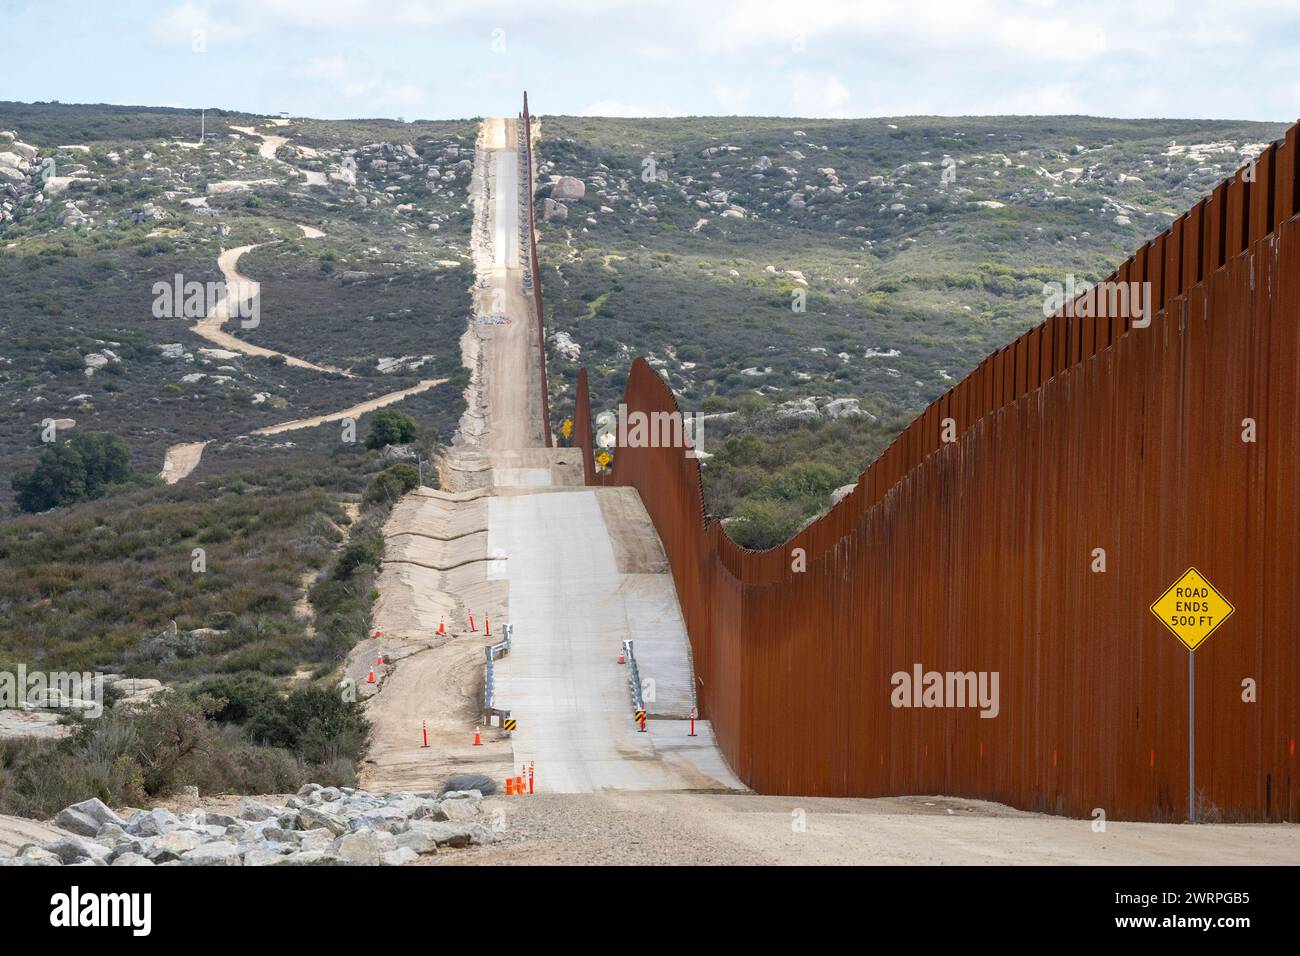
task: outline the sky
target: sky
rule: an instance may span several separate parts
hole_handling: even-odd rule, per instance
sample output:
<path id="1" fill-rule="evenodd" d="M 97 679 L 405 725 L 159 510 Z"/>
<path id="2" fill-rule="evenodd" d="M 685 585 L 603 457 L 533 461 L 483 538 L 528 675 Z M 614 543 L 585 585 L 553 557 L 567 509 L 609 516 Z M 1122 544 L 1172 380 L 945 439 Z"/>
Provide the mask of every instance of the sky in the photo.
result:
<path id="1" fill-rule="evenodd" d="M 536 0 L 182 0 L 0 0 L 0 22 L 8 39 L 0 67 L 0 100 L 208 107 L 325 118 L 444 119 L 513 114 L 526 87 L 534 113 L 618 116 L 739 115 L 842 117 L 919 115 L 1055 114 L 1294 121 L 1300 111 L 1300 0 L 889 0 Z"/>

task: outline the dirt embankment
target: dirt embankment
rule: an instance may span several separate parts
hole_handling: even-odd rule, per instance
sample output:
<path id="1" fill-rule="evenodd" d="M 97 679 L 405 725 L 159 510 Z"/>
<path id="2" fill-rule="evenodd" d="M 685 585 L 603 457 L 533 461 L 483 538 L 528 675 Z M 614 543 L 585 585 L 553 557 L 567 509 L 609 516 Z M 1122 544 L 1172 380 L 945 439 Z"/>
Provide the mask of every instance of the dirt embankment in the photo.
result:
<path id="1" fill-rule="evenodd" d="M 505 120 L 487 120 L 480 129 L 469 196 L 475 215 L 472 241 L 477 278 L 474 293 L 476 314 L 488 315 L 503 303 L 508 324 L 470 322 L 462 339 L 462 360 L 471 374 L 466 393 L 467 409 L 453 442 L 443 452 L 438 465 L 443 491 L 422 490 L 405 498 L 394 509 L 384 529 L 387 546 L 374 619 L 382 638 L 354 651 L 348 670 L 369 689 L 369 670 L 381 645 L 397 656 L 393 667 L 376 668 L 377 690 L 366 705 L 374 736 L 362 783 L 372 790 L 429 787 L 442 774 L 458 771 L 484 772 L 500 779 L 510 770 L 513 750 L 497 729 L 482 727 L 484 646 L 497 640 L 508 609 L 504 582 L 487 579 L 493 558 L 487 552 L 487 496 L 492 480 L 493 451 L 505 435 L 525 445 L 526 422 L 520 427 L 519 408 L 528 416 L 526 364 L 518 363 L 518 347 L 528 333 L 528 313 L 522 298 L 507 291 L 518 284 L 517 269 L 496 267 L 494 248 L 515 222 L 496 222 L 495 185 L 502 155 L 512 158 Z M 510 202 L 518 203 L 517 183 L 509 184 Z M 473 746 L 474 728 L 479 727 L 483 745 Z M 508 379 L 509 398 L 501 394 L 498 383 Z M 496 620 L 496 630 L 490 638 L 485 631 L 489 620 Z M 422 746 L 427 728 L 429 747 Z"/>

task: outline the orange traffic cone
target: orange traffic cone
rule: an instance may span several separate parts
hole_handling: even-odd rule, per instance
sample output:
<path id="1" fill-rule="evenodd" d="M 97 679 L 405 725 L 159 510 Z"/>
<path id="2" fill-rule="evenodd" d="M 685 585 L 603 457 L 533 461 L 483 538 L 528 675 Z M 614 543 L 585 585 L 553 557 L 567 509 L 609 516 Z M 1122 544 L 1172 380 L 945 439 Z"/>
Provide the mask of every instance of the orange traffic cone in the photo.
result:
<path id="1" fill-rule="evenodd" d="M 438 632 L 439 635 L 444 635 L 446 634 L 444 621 L 440 615 L 440 622 Z"/>
<path id="2" fill-rule="evenodd" d="M 379 630 L 375 630 L 374 635 L 374 639 L 379 639 L 381 636 L 381 631 Z"/>
<path id="3" fill-rule="evenodd" d="M 382 666 L 384 662 L 383 659 L 382 651 L 377 652 L 377 665 Z"/>
<path id="4" fill-rule="evenodd" d="M 476 726 L 473 743 L 473 746 L 482 746 L 480 727 Z"/>
<path id="5" fill-rule="evenodd" d="M 626 664 L 626 659 L 624 651 L 620 650 L 620 652 L 617 661 L 618 664 Z"/>
<path id="6" fill-rule="evenodd" d="M 372 665 L 369 672 L 368 683 L 374 684 L 376 682 L 375 673 Z"/>

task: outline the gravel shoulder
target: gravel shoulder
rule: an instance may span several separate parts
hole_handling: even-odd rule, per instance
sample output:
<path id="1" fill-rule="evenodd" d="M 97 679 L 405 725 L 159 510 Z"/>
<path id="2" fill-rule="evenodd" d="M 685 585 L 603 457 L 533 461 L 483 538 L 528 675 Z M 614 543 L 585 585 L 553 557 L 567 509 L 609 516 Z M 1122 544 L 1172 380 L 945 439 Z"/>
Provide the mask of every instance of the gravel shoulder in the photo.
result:
<path id="1" fill-rule="evenodd" d="M 497 842 L 475 853 L 421 861 L 434 864 L 659 865 L 1293 865 L 1300 861 L 1300 825 L 1210 825 L 1109 823 L 1104 833 L 1094 832 L 1092 822 L 1025 812 L 994 803 L 935 796 L 884 798 L 809 798 L 739 794 L 611 792 L 594 794 L 543 794 L 521 798 L 495 797 L 484 802 L 484 814 L 496 817 Z"/>

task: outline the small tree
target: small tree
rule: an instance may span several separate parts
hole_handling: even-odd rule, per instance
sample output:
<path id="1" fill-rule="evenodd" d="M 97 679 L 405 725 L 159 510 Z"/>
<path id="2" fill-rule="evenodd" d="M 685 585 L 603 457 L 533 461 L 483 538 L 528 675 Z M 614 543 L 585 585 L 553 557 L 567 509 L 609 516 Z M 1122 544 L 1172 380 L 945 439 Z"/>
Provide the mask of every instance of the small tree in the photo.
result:
<path id="1" fill-rule="evenodd" d="M 410 443 L 416 439 L 419 429 L 415 420 L 408 415 L 394 409 L 381 409 L 375 413 L 371 421 L 370 431 L 366 440 L 366 447 L 373 449 L 380 449 L 388 445 L 398 445 Z"/>
<path id="2" fill-rule="evenodd" d="M 78 433 L 66 442 L 57 444 L 45 450 L 32 471 L 16 475 L 11 481 L 19 509 L 24 511 L 35 512 L 102 496 L 110 487 L 130 481 L 129 448 L 120 437 L 109 434 Z"/>

